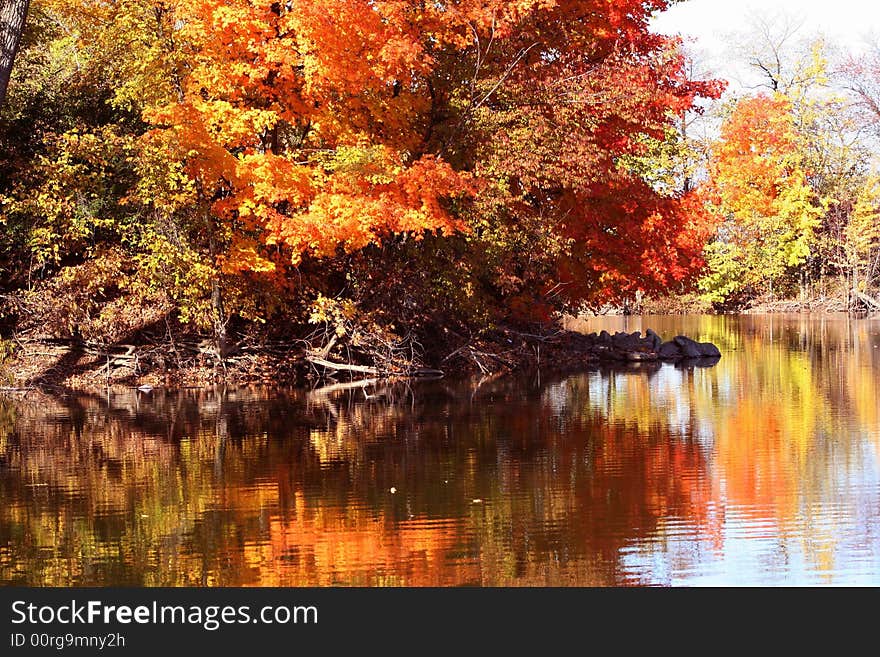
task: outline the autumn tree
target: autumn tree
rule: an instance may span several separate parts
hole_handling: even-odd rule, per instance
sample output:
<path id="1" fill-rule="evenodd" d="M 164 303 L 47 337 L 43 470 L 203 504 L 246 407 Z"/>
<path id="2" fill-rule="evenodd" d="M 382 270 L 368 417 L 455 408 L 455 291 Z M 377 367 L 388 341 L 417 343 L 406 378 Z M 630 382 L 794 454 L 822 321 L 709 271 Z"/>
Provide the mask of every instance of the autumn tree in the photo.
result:
<path id="1" fill-rule="evenodd" d="M 148 135 L 152 147 L 176 154 L 190 180 L 210 258 L 219 263 L 214 295 L 229 276 L 254 273 L 283 280 L 306 260 L 360 252 L 371 246 L 399 252 L 400 236 L 426 237 L 425 231 L 470 236 L 470 256 L 458 265 L 476 276 L 498 300 L 538 308 L 548 293 L 569 301 L 612 296 L 682 280 L 699 265 L 707 218 L 689 195 L 657 193 L 647 182 L 620 166 L 621 157 L 644 150 L 643 136 L 663 140 L 672 117 L 691 107 L 697 94 L 716 94 L 717 86 L 688 80 L 674 41 L 648 32 L 647 20 L 662 3 L 622 2 L 592 12 L 592 3 L 440 3 L 327 3 L 290 6 L 257 3 L 173 4 L 176 46 L 186 55 L 187 67 L 174 71 L 178 92 L 146 109 L 144 116 L 158 128 Z M 519 264 L 520 252 L 541 254 Z"/>
<path id="2" fill-rule="evenodd" d="M 553 48 L 537 55 L 536 69 L 508 81 L 481 115 L 474 136 L 480 147 L 477 169 L 492 186 L 483 198 L 482 217 L 495 217 L 494 227 L 536 225 L 562 239 L 547 265 L 544 286 L 567 302 L 621 300 L 640 291 L 667 290 L 698 268 L 703 244 L 711 231 L 711 223 L 690 189 L 654 186 L 653 174 L 633 166 L 633 159 L 648 154 L 656 144 L 672 142 L 676 120 L 692 106 L 697 95 L 715 95 L 721 89 L 715 84 L 690 81 L 685 74 L 684 59 L 675 42 L 648 32 L 644 25 L 647 15 L 642 6 L 627 14 L 622 6 L 620 15 L 594 15 L 585 31 L 570 33 L 563 18 L 549 24 L 559 27 L 552 37 Z M 540 270 L 542 248 L 531 245 L 528 264 L 520 269 L 523 280 Z M 620 48 L 620 33 L 630 38 L 627 48 Z M 554 243 L 540 236 L 537 243 Z"/>
<path id="3" fill-rule="evenodd" d="M 18 51 L 27 14 L 30 0 L 1 0 L 0 5 L 0 107 L 3 103 L 5 98 L 13 64 Z"/>
<path id="4" fill-rule="evenodd" d="M 810 254 L 827 199 L 818 198 L 808 181 L 803 159 L 804 145 L 796 130 L 791 101 L 780 93 L 773 96 L 762 95 L 738 101 L 722 127 L 719 141 L 713 153 L 711 168 L 716 207 L 725 220 L 719 230 L 719 238 L 709 248 L 711 274 L 703 281 L 704 288 L 715 294 L 718 301 L 743 288 L 774 294 L 791 270 L 804 263 Z"/>
<path id="5" fill-rule="evenodd" d="M 718 83 L 690 80 L 677 40 L 651 33 L 647 22 L 668 3 L 658 0 L 390 2 L 325 0 L 308 2 L 186 0 L 60 3 L 40 0 L 65 28 L 45 53 L 64 53 L 61 43 L 75 47 L 69 80 L 89 80 L 106 109 L 52 125 L 33 143 L 37 155 L 16 165 L 24 174 L 5 192 L 4 216 L 20 227 L 41 275 L 100 255 L 104 246 L 120 246 L 146 286 L 174 301 L 183 320 L 215 331 L 219 351 L 226 351 L 229 323 L 243 319 L 264 321 L 278 312 L 305 322 L 308 303 L 327 298 L 364 311 L 382 310 L 384 323 L 400 330 L 459 320 L 484 326 L 502 320 L 548 319 L 554 311 L 681 285 L 699 268 L 712 221 L 691 185 L 663 186 L 643 162 L 675 140 L 675 125 L 699 97 L 718 95 Z"/>
<path id="6" fill-rule="evenodd" d="M 836 67 L 835 76 L 841 86 L 849 92 L 863 124 L 877 134 L 880 127 L 880 44 L 875 43 L 864 52 L 858 55 L 850 54 L 843 57 Z"/>
<path id="7" fill-rule="evenodd" d="M 153 284 L 139 262 L 147 253 L 144 247 L 157 224 L 133 198 L 138 184 L 144 180 L 138 138 L 144 129 L 138 105 L 122 101 L 122 92 L 148 99 L 156 84 L 139 85 L 145 90 L 136 94 L 134 69 L 149 71 L 144 53 L 154 40 L 148 27 L 155 24 L 153 9 L 146 3 L 113 5 L 36 0 L 31 4 L 28 22 L 0 120 L 0 284 L 9 291 L 20 289 L 19 300 L 11 306 L 22 331 L 26 325 L 63 338 L 75 334 L 97 341 L 124 339 L 167 311 L 176 288 L 166 280 Z M 191 262 L 178 273 L 183 279 L 193 268 Z"/>
<path id="8" fill-rule="evenodd" d="M 734 56 L 744 61 L 756 77 L 757 86 L 765 89 L 767 93 L 780 93 L 797 101 L 817 85 L 822 84 L 825 71 L 822 60 L 824 47 L 823 39 L 805 37 L 802 29 L 805 20 L 784 12 L 774 13 L 752 13 L 747 17 L 748 31 L 745 35 L 739 35 L 734 38 L 733 50 Z"/>
<path id="9" fill-rule="evenodd" d="M 873 292 L 880 283 L 880 179 L 875 175 L 871 175 L 861 190 L 837 237 L 842 257 L 836 263 L 846 278 L 848 291 L 853 290 L 863 293 Z"/>
<path id="10" fill-rule="evenodd" d="M 740 48 L 752 68 L 759 73 L 757 83 L 773 93 L 744 98 L 731 105 L 714 153 L 715 205 L 726 219 L 707 253 L 711 266 L 701 285 L 714 303 L 739 296 L 740 301 L 765 293 L 793 295 L 799 287 L 800 296 L 835 294 L 834 278 L 841 273 L 841 263 L 847 260 L 844 244 L 847 224 L 868 180 L 872 155 L 862 120 L 829 63 L 829 49 L 823 39 L 802 39 L 797 22 L 783 17 L 776 20 L 755 18 L 753 35 Z"/>

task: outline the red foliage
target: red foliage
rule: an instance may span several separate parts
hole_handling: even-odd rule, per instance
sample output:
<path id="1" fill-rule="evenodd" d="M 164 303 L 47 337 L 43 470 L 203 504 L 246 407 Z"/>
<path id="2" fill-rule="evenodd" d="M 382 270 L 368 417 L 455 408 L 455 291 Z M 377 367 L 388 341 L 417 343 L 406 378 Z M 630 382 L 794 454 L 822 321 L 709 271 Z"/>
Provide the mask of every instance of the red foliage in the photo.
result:
<path id="1" fill-rule="evenodd" d="M 710 222 L 693 194 L 667 199 L 619 166 L 621 156 L 640 153 L 642 137 L 662 138 L 674 118 L 693 107 L 695 97 L 718 95 L 718 83 L 687 80 L 676 40 L 649 32 L 648 21 L 668 0 L 466 0 L 432 3 L 409 0 L 308 0 L 284 4 L 266 0 L 172 0 L 185 66 L 178 67 L 179 96 L 147 113 L 159 138 L 183 160 L 204 201 L 226 228 L 227 251 L 221 255 L 226 271 L 268 271 L 309 254 L 320 256 L 359 249 L 392 234 L 463 230 L 467 216 L 452 209 L 454 200 L 490 186 L 507 189 L 508 222 L 537 218 L 573 245 L 558 267 L 558 281 L 543 281 L 545 289 L 564 282 L 569 298 L 604 298 L 664 288 L 696 271 Z"/>

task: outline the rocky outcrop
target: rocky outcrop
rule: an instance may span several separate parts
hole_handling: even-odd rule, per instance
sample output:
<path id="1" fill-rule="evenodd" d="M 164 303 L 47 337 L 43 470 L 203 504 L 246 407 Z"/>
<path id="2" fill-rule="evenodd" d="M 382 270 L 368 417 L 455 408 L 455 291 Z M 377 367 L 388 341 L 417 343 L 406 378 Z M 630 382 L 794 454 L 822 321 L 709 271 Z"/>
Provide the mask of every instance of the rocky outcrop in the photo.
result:
<path id="1" fill-rule="evenodd" d="M 684 336 L 676 336 L 671 343 L 667 343 L 675 346 L 677 351 L 671 347 L 666 350 L 667 358 L 671 359 L 684 358 L 716 358 L 721 356 L 720 350 L 713 343 L 699 343 L 691 339 Z"/>
<path id="2" fill-rule="evenodd" d="M 705 365 L 720 358 L 721 352 L 715 344 L 697 342 L 690 338 L 680 335 L 667 342 L 663 342 L 659 335 L 648 328 L 643 337 L 640 332 L 629 333 L 621 332 L 612 335 L 605 331 L 585 335 L 584 339 L 598 359 L 604 360 L 634 362 L 647 361 L 657 361 L 694 362 Z"/>
<path id="3" fill-rule="evenodd" d="M 654 351 L 658 351 L 662 345 L 662 340 L 659 335 L 650 328 L 646 330 L 646 339 L 649 340 L 652 347 Z"/>
<path id="4" fill-rule="evenodd" d="M 667 342 L 662 344 L 657 351 L 659 360 L 670 360 L 684 357 L 678 345 L 674 342 Z"/>

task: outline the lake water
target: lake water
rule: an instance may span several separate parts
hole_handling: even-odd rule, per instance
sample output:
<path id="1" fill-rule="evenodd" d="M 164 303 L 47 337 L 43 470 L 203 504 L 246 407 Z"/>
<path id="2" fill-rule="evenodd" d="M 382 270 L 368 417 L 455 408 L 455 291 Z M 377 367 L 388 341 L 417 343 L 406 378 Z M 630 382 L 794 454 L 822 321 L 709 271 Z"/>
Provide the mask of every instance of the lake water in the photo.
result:
<path id="1" fill-rule="evenodd" d="M 835 316 L 746 316 L 614 317 L 589 320 L 589 330 L 657 330 L 666 340 L 679 333 L 718 344 L 724 357 L 712 368 L 655 365 L 554 375 L 548 372 L 493 380 L 437 381 L 328 392 L 258 387 L 133 391 L 92 396 L 0 398 L 0 583 L 29 585 L 560 586 L 651 585 L 880 585 L 880 322 Z"/>

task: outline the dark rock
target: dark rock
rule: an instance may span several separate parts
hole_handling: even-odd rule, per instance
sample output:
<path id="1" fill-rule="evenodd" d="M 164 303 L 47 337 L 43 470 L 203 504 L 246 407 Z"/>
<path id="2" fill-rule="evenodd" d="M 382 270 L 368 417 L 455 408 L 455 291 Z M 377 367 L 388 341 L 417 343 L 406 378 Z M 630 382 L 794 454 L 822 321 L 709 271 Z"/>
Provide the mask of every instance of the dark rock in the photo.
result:
<path id="1" fill-rule="evenodd" d="M 683 336 L 677 336 L 674 340 L 680 347 L 685 356 L 690 358 L 711 357 L 721 357 L 721 352 L 713 343 L 700 343 Z"/>
<path id="2" fill-rule="evenodd" d="M 684 336 L 676 336 L 673 340 L 679 347 L 683 355 L 688 358 L 698 358 L 703 356 L 699 343 L 691 339 Z"/>
<path id="3" fill-rule="evenodd" d="M 594 348 L 597 343 L 598 337 L 596 333 L 583 334 L 575 333 L 569 333 L 565 339 L 569 344 L 569 345 L 578 349 L 583 349 L 590 350 Z"/>
<path id="4" fill-rule="evenodd" d="M 720 356 L 720 352 L 716 346 L 710 343 L 699 343 L 684 336 L 677 336 L 671 341 L 664 343 L 658 334 L 651 329 L 646 329 L 644 336 L 638 331 L 632 333 L 618 332 L 613 335 L 604 330 L 599 333 L 581 334 L 576 343 L 599 361 L 636 364 L 656 362 L 660 360 L 669 361 L 686 361 L 690 367 L 691 359 L 704 360 L 699 366 L 715 364 Z"/>
<path id="5" fill-rule="evenodd" d="M 659 359 L 670 360 L 681 359 L 683 355 L 680 347 L 676 342 L 670 341 L 671 342 L 662 343 L 657 351 Z"/>
<path id="6" fill-rule="evenodd" d="M 631 334 L 621 333 L 617 333 L 613 336 L 612 341 L 613 345 L 618 349 L 625 350 L 638 350 L 645 346 L 639 332 L 636 332 Z"/>
<path id="7" fill-rule="evenodd" d="M 706 358 L 720 358 L 721 353 L 717 346 L 711 343 L 705 342 L 707 343 L 698 343 L 701 351 L 701 355 Z"/>
<path id="8" fill-rule="evenodd" d="M 649 341 L 652 351 L 658 351 L 662 344 L 662 340 L 659 335 L 652 330 L 649 327 L 646 331 L 646 340 Z"/>
<path id="9" fill-rule="evenodd" d="M 603 354 L 606 360 L 623 361 L 627 360 L 626 356 L 626 352 L 612 347 L 600 347 L 600 349 L 604 349 Z"/>
<path id="10" fill-rule="evenodd" d="M 656 352 L 641 348 L 629 350 L 628 349 L 611 348 L 604 352 L 607 359 L 612 360 L 631 362 L 635 362 L 652 361 L 657 359 Z"/>

